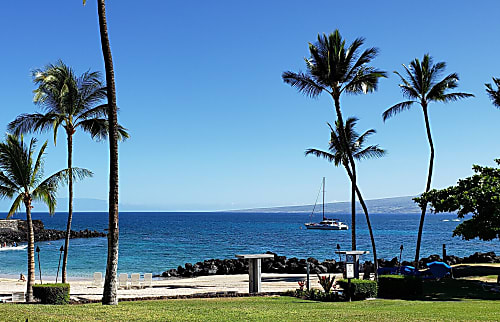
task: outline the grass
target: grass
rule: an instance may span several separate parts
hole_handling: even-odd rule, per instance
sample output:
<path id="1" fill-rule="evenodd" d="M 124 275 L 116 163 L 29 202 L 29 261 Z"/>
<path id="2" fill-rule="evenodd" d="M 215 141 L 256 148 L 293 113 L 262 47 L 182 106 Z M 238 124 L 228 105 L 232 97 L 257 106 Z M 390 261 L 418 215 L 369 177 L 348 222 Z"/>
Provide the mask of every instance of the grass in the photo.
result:
<path id="1" fill-rule="evenodd" d="M 98 304 L 55 306 L 44 305 L 4 304 L 0 305 L 0 321 L 23 321 L 27 318 L 31 321 L 87 321 L 91 320 L 164 321 L 233 321 L 237 320 L 292 321 L 302 320 L 306 321 L 363 320 L 393 321 L 398 320 L 461 320 L 465 321 L 478 320 L 498 320 L 500 316 L 500 301 L 474 300 L 448 301 L 412 301 L 390 300 L 376 300 L 346 303 L 347 302 L 316 302 L 287 297 L 252 297 L 248 298 L 198 299 L 126 302 L 121 302 L 117 307 L 105 306 Z"/>
<path id="2" fill-rule="evenodd" d="M 425 300 L 452 301 L 458 301 L 464 299 L 500 300 L 500 293 L 490 291 L 490 288 L 496 286 L 496 283 L 487 283 L 476 280 L 456 279 L 443 279 L 439 281 L 424 281 L 423 290 L 424 295 L 421 299 Z M 500 320 L 500 314 L 498 318 Z"/>

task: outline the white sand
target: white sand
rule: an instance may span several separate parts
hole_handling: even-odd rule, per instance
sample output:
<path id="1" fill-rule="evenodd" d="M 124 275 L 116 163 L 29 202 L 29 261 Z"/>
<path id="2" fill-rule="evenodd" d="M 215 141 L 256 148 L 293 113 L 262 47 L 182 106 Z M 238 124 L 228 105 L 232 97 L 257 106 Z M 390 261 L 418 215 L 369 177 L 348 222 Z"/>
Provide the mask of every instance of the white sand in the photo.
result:
<path id="1" fill-rule="evenodd" d="M 192 295 L 197 294 L 221 292 L 229 292 L 248 293 L 248 274 L 243 275 L 220 275 L 204 276 L 192 278 L 166 279 L 153 280 L 153 287 L 141 289 L 118 289 L 118 298 L 136 298 Z M 288 290 L 293 290 L 298 288 L 298 281 L 305 281 L 307 275 L 303 274 L 282 274 L 262 273 L 262 292 L 280 292 Z M 92 280 L 74 280 L 70 279 L 71 291 L 71 298 L 75 300 L 87 299 L 92 300 L 100 300 L 102 295 L 103 287 L 92 287 Z M 0 296 L 10 295 L 13 292 L 22 292 L 26 290 L 26 283 L 10 278 L 0 278 Z M 315 288 L 319 287 L 316 276 L 311 274 L 311 287 Z M 338 280 L 341 274 L 335 274 Z"/>

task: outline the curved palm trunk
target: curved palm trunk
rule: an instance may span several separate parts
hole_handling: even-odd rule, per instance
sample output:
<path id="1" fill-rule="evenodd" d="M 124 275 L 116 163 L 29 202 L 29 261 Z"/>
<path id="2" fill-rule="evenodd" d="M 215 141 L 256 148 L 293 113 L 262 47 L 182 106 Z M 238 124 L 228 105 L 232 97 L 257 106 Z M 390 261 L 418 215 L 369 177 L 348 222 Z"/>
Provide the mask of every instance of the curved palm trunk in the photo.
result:
<path id="1" fill-rule="evenodd" d="M 68 250 L 71 231 L 72 218 L 73 210 L 73 187 L 72 164 L 72 134 L 68 133 L 67 137 L 68 151 L 68 164 L 69 174 L 68 191 L 69 197 L 68 212 L 67 227 L 64 246 L 64 250 L 62 268 L 62 283 L 66 283 L 67 277 L 67 270 Z"/>
<path id="2" fill-rule="evenodd" d="M 367 224 L 369 231 L 372 247 L 373 256 L 374 262 L 375 277 L 377 280 L 378 261 L 374 236 L 369 215 L 368 210 L 361 193 L 357 185 L 356 186 L 356 192 L 361 205 L 364 212 Z M 352 179 L 353 175 L 350 169 L 348 164 L 344 164 L 344 168 L 345 167 L 349 177 L 350 178 Z"/>
<path id="3" fill-rule="evenodd" d="M 109 138 L 110 148 L 109 210 L 108 247 L 106 273 L 103 293 L 102 304 L 109 305 L 118 305 L 117 290 L 118 241 L 119 234 L 118 217 L 118 142 L 117 121 L 116 98 L 114 74 L 112 57 L 108 35 L 105 8 L 105 0 L 97 0 L 97 4 L 100 30 L 101 44 L 105 66 L 107 87 L 108 105 Z"/>
<path id="4" fill-rule="evenodd" d="M 421 107 L 423 107 L 424 118 L 426 127 L 427 137 L 429 142 L 430 150 L 430 156 L 428 172 L 426 188 L 425 192 L 428 192 L 430 189 L 433 169 L 434 153 L 434 149 L 433 142 L 431 134 L 430 125 L 428 117 L 427 105 L 425 104 Z M 425 216 L 427 207 L 426 203 L 422 209 L 419 226 L 416 249 L 415 260 L 415 266 L 417 269 L 419 265 L 420 253 L 421 241 Z"/>
<path id="5" fill-rule="evenodd" d="M 353 170 L 351 180 L 351 249 L 356 251 L 356 187 L 356 178 L 355 165 L 349 145 L 347 141 L 344 129 L 344 124 L 340 107 L 339 97 L 332 95 L 334 100 L 335 108 L 338 120 L 341 126 L 340 131 L 340 136 L 341 141 L 344 145 L 350 164 Z"/>
<path id="6" fill-rule="evenodd" d="M 25 298 L 27 302 L 33 302 L 33 290 L 32 288 L 35 282 L 35 267 L 34 244 L 34 233 L 32 220 L 31 213 L 31 202 L 25 201 L 26 212 L 28 229 L 28 267 L 27 286 Z"/>

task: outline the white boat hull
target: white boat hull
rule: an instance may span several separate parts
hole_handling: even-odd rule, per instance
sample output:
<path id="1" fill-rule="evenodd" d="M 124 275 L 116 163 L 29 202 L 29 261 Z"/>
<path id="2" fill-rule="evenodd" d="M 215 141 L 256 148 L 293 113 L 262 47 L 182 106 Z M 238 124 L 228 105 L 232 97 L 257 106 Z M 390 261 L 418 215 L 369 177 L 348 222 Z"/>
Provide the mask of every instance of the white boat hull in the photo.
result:
<path id="1" fill-rule="evenodd" d="M 306 228 L 309 229 L 326 230 L 348 230 L 348 227 L 338 227 L 320 226 L 307 226 L 306 224 Z"/>
<path id="2" fill-rule="evenodd" d="M 0 247 L 0 251 L 17 250 L 24 250 L 29 246 L 27 245 L 21 245 L 23 246 L 10 247 L 12 246 L 4 247 Z"/>
<path id="3" fill-rule="evenodd" d="M 347 225 L 343 223 L 338 224 L 330 224 L 312 223 L 306 223 L 305 225 L 307 229 L 327 230 L 348 230 L 348 226 Z"/>

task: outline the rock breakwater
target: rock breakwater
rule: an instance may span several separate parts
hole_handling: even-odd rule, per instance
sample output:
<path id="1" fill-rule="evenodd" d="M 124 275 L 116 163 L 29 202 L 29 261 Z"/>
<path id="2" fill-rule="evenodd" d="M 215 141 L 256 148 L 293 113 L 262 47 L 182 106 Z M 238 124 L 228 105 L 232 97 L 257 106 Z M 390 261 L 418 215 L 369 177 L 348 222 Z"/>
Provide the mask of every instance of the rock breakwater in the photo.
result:
<path id="1" fill-rule="evenodd" d="M 261 268 L 263 273 L 273 273 L 306 274 L 308 261 L 311 274 L 334 273 L 342 273 L 344 268 L 344 263 L 333 259 L 328 259 L 323 262 L 311 257 L 306 259 L 299 259 L 295 257 L 289 258 L 269 251 L 265 253 L 274 255 L 275 258 L 263 259 Z M 236 259 L 211 259 L 193 264 L 188 262 L 183 266 L 178 266 L 177 269 L 170 269 L 164 272 L 159 276 L 166 277 L 191 277 L 213 275 L 244 274 L 248 273 L 248 260 Z M 477 252 L 470 256 L 461 258 L 457 256 L 450 255 L 446 256 L 445 262 L 451 265 L 473 263 L 500 263 L 500 257 L 493 252 L 483 253 Z M 399 265 L 398 258 L 396 257 L 391 260 L 382 259 L 378 259 L 379 267 L 395 267 Z M 443 261 L 439 255 L 432 255 L 420 260 L 420 267 L 426 267 L 425 264 L 435 261 Z M 365 261 L 359 269 L 372 273 L 374 265 L 371 261 Z M 410 262 L 403 261 L 401 265 L 411 265 Z"/>
<path id="2" fill-rule="evenodd" d="M 15 242 L 19 243 L 27 241 L 27 225 L 26 221 L 19 220 L 17 229 L 2 229 L 0 232 L 0 243 L 5 243 L 9 244 Z M 33 220 L 34 235 L 35 241 L 48 241 L 64 239 L 66 235 L 65 231 L 50 229 L 45 229 L 42 221 L 38 220 Z M 75 231 L 71 231 L 71 238 L 84 238 L 105 237 L 106 233 L 93 230 L 84 229 L 86 230 Z"/>

